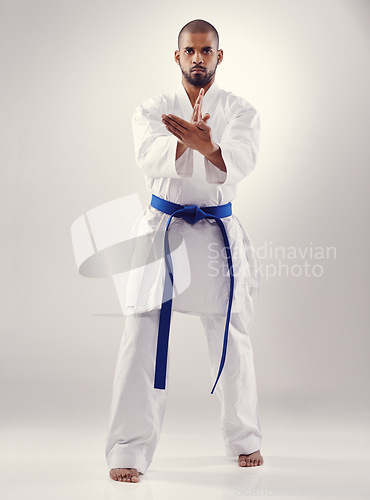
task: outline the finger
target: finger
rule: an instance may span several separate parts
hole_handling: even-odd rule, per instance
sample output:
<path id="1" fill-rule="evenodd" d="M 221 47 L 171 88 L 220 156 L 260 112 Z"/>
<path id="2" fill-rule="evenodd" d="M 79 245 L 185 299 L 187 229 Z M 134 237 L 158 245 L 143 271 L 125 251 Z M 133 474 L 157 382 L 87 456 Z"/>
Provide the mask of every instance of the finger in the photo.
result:
<path id="1" fill-rule="evenodd" d="M 183 138 L 183 134 L 179 130 L 174 127 L 171 126 L 167 124 L 168 125 L 165 125 L 167 130 L 171 133 L 177 137 L 182 140 Z"/>
<path id="2" fill-rule="evenodd" d="M 205 122 L 210 118 L 210 114 L 208 113 L 206 113 L 202 118 L 203 122 Z"/>
<path id="3" fill-rule="evenodd" d="M 193 109 L 192 117 L 191 122 L 192 123 L 197 120 L 196 115 L 198 107 L 200 95 L 199 97 L 199 94 L 194 104 Z"/>
<path id="4" fill-rule="evenodd" d="M 167 130 L 180 141 L 182 142 L 183 140 L 181 136 L 175 131 L 170 129 L 171 128 L 166 127 Z"/>
<path id="5" fill-rule="evenodd" d="M 196 102 L 195 105 L 194 105 L 191 119 L 191 123 L 193 123 L 195 120 L 196 106 Z"/>
<path id="6" fill-rule="evenodd" d="M 199 117 L 201 117 L 202 108 L 203 102 L 204 92 L 204 88 L 201 88 L 199 94 L 200 101 L 199 104 Z"/>
<path id="7" fill-rule="evenodd" d="M 171 124 L 169 123 L 164 122 L 164 124 L 167 130 L 181 140 L 183 139 L 183 136 L 182 131 L 177 128 Z"/>
<path id="8" fill-rule="evenodd" d="M 181 127 L 187 129 L 190 124 L 185 120 L 175 115 L 170 114 L 169 116 L 168 114 L 168 118 L 172 123 L 176 124 Z"/>
<path id="9" fill-rule="evenodd" d="M 161 117 L 162 122 L 170 123 L 176 126 L 179 126 L 181 118 L 174 115 L 166 115 L 162 114 Z M 184 123 L 186 123 L 185 120 Z"/>
<path id="10" fill-rule="evenodd" d="M 196 122 L 195 124 L 197 128 L 203 131 L 206 131 L 210 129 L 210 128 L 205 122 L 201 120 L 201 121 Z"/>
<path id="11" fill-rule="evenodd" d="M 179 133 L 185 132 L 187 129 L 178 124 L 177 121 L 174 120 L 168 117 L 164 118 L 162 118 L 162 121 L 166 127 L 168 126 L 175 130 Z"/>
<path id="12" fill-rule="evenodd" d="M 205 89 L 201 88 L 198 95 L 196 100 L 195 103 L 195 104 L 199 104 L 202 100 L 204 95 L 204 90 Z"/>
<path id="13" fill-rule="evenodd" d="M 179 126 L 187 130 L 190 124 L 190 123 L 183 119 L 175 115 L 170 114 L 168 115 L 162 115 L 166 120 L 176 126 Z"/>
<path id="14" fill-rule="evenodd" d="M 193 123 L 196 119 L 196 114 L 197 106 L 195 102 L 193 109 L 192 117 L 191 119 L 191 123 Z"/>
<path id="15" fill-rule="evenodd" d="M 199 104 L 196 104 L 194 108 L 195 109 L 195 113 L 194 120 L 195 122 L 199 121 L 200 117 L 199 110 Z"/>
<path id="16" fill-rule="evenodd" d="M 198 103 L 199 103 L 199 101 L 201 96 L 201 92 L 200 90 L 198 94 L 195 102 L 194 105 Z"/>

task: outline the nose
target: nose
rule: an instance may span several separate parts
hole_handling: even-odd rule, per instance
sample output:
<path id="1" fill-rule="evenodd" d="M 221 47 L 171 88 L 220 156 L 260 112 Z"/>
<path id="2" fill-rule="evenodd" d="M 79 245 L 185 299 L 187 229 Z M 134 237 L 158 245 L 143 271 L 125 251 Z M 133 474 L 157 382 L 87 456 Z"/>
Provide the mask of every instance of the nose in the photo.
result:
<path id="1" fill-rule="evenodd" d="M 195 64 L 199 64 L 204 62 L 203 58 L 201 54 L 202 53 L 195 52 L 193 58 L 193 63 Z"/>

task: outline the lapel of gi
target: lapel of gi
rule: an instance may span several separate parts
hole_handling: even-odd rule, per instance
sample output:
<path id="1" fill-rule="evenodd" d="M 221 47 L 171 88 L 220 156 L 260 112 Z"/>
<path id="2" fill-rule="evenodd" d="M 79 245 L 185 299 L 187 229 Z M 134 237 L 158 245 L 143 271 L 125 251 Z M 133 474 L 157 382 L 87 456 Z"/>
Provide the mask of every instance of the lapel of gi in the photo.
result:
<path id="1" fill-rule="evenodd" d="M 184 120 L 189 121 L 190 121 L 193 110 L 190 100 L 182 83 L 181 81 L 176 90 L 176 97 L 178 101 L 181 112 L 181 116 Z"/>
<path id="2" fill-rule="evenodd" d="M 220 87 L 218 86 L 216 82 L 214 82 L 205 94 L 203 99 L 202 114 L 208 113 L 212 116 L 213 110 L 215 109 L 218 99 L 220 91 Z"/>

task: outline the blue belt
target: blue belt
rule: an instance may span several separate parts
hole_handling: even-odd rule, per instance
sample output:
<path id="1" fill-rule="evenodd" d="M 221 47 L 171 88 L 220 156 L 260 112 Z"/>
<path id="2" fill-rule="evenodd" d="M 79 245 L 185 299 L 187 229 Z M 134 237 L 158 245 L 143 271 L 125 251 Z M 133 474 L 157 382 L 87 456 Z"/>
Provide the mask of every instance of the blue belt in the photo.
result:
<path id="1" fill-rule="evenodd" d="M 232 207 L 231 202 L 223 205 L 204 207 L 201 208 L 196 205 L 182 205 L 174 203 L 158 197 L 152 193 L 151 206 L 165 213 L 170 215 L 165 232 L 164 243 L 166 270 L 162 304 L 160 315 L 157 344 L 155 375 L 154 388 L 161 389 L 165 389 L 169 335 L 172 307 L 173 276 L 172 263 L 168 241 L 168 228 L 173 216 L 178 217 L 191 224 L 207 218 L 216 220 L 222 234 L 226 251 L 228 265 L 230 278 L 230 287 L 222 354 L 218 374 L 214 385 L 211 394 L 213 394 L 225 362 L 230 318 L 233 297 L 234 285 L 234 277 L 232 260 L 229 242 L 226 230 L 221 218 L 232 215 Z M 165 297 L 170 297 L 166 301 Z"/>

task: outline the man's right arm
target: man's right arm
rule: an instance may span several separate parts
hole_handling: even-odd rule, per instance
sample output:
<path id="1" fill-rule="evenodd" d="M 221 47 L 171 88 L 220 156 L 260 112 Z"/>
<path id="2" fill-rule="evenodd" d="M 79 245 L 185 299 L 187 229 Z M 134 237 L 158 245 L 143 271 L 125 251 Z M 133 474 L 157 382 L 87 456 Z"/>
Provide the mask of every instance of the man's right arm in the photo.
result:
<path id="1" fill-rule="evenodd" d="M 150 178 L 182 178 L 192 176 L 192 164 L 191 160 L 185 152 L 187 148 L 180 143 L 171 133 L 167 131 L 161 120 L 161 114 L 167 111 L 167 101 L 161 96 L 153 99 L 150 99 L 137 107 L 133 115 L 132 124 L 136 162 L 145 175 Z"/>
<path id="2" fill-rule="evenodd" d="M 177 142 L 176 157 L 176 161 L 188 148 L 184 144 L 179 141 Z"/>

